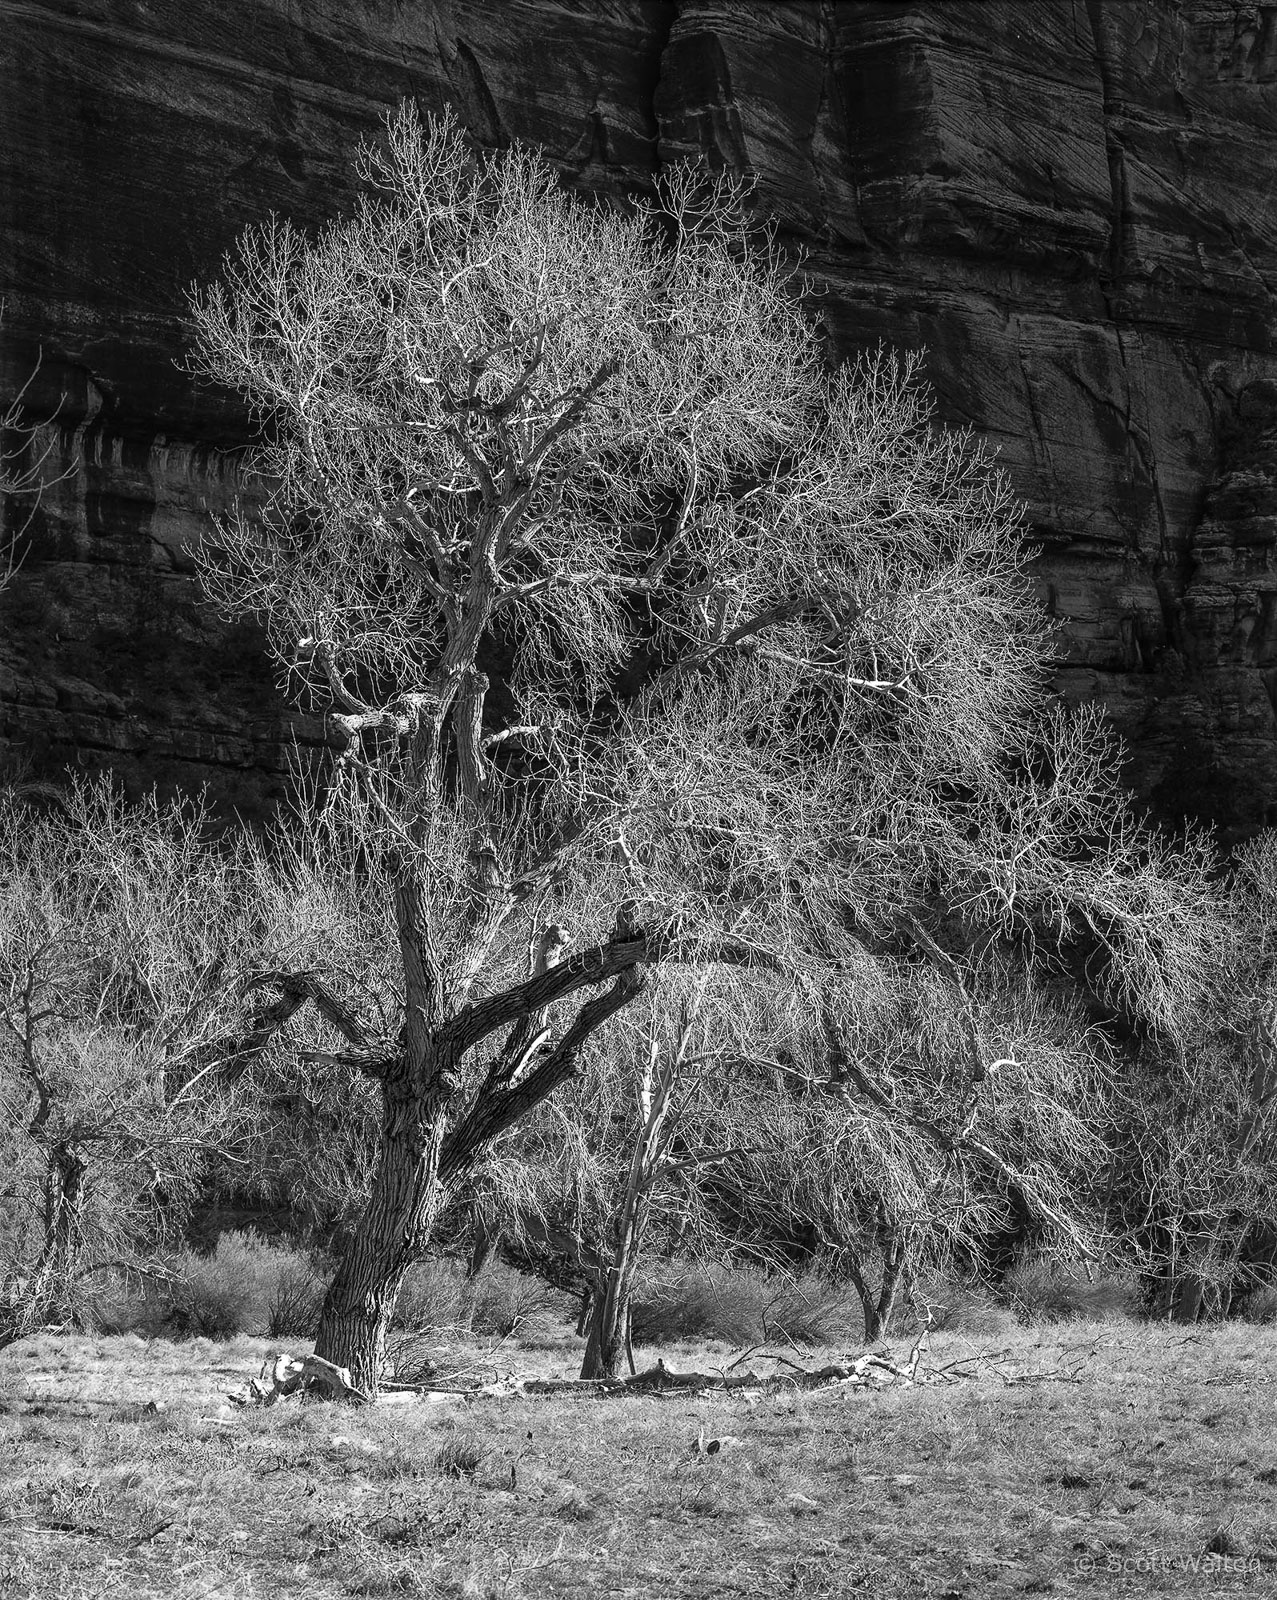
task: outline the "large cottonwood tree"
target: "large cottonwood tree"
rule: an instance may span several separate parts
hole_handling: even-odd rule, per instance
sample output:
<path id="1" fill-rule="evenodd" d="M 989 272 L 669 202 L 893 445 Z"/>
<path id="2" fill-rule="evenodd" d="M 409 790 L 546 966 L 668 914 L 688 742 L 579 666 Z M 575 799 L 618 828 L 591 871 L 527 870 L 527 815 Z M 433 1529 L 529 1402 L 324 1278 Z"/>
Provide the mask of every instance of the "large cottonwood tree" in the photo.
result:
<path id="1" fill-rule="evenodd" d="M 910 361 L 830 367 L 773 238 L 751 227 L 740 191 L 683 169 L 665 173 L 652 200 L 621 207 L 566 194 L 543 159 L 523 149 L 475 153 L 453 120 L 425 121 L 405 107 L 359 162 L 368 191 L 351 215 L 310 238 L 280 221 L 247 232 L 218 283 L 195 297 L 200 370 L 246 395 L 261 413 L 260 498 L 212 534 L 201 565 L 207 590 L 228 615 L 260 615 L 290 686 L 325 707 L 338 752 L 322 798 L 323 823 L 393 908 L 401 985 L 398 1016 L 380 1021 L 332 998 L 317 971 L 261 977 L 317 1004 L 336 1034 L 330 1059 L 373 1078 L 384 1101 L 380 1157 L 369 1200 L 325 1305 L 316 1348 L 372 1393 L 396 1291 L 462 1176 L 488 1147 L 572 1074 L 583 1047 L 669 963 L 731 973 L 747 1017 L 754 983 L 786 976 L 790 1006 L 852 1016 L 868 948 L 925 937 L 939 907 L 954 928 L 1069 927 L 1079 906 L 1108 953 L 1105 982 L 1122 1002 L 1165 1017 L 1192 974 L 1197 948 L 1172 867 L 1117 813 L 1094 724 L 1042 719 L 1049 633 L 1026 591 L 1016 504 L 964 439 L 934 426 Z"/>

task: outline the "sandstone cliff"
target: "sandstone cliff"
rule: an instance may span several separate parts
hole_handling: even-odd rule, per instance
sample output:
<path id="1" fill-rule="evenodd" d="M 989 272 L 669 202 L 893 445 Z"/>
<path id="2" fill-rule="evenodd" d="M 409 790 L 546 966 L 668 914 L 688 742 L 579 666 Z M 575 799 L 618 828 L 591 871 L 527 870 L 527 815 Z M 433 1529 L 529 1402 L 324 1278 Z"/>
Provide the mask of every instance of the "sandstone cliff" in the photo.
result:
<path id="1" fill-rule="evenodd" d="M 1277 818 L 1277 354 L 1277 7 L 1234 0 L 916 0 L 746 4 L 739 0 L 416 0 L 0 0 L 0 292 L 6 300 L 0 393 L 43 354 L 33 406 L 64 396 L 53 431 L 70 474 L 44 496 L 19 575 L 0 603 L 0 742 L 29 747 L 43 764 L 108 762 L 134 781 L 199 786 L 251 810 L 278 796 L 288 740 L 317 738 L 315 722 L 287 716 L 252 628 L 222 626 L 197 603 L 186 552 L 202 520 L 233 496 L 246 418 L 182 373 L 184 285 L 211 273 L 239 227 L 272 209 L 315 221 L 350 194 L 349 150 L 402 95 L 456 107 L 481 139 L 540 142 L 576 185 L 632 188 L 667 160 L 694 152 L 751 172 L 820 281 L 817 304 L 838 345 L 924 345 L 944 415 L 991 438 L 1029 506 L 1043 594 L 1062 624 L 1061 684 L 1072 697 L 1102 697 L 1132 748 L 1130 779 L 1159 811 L 1246 826 Z"/>

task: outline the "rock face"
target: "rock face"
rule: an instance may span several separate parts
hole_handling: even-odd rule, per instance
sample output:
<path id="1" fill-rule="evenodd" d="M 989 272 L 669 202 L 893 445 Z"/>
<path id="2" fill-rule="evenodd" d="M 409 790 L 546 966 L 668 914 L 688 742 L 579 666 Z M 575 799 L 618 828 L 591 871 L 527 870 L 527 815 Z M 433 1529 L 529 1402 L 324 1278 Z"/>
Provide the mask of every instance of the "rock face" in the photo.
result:
<path id="1" fill-rule="evenodd" d="M 9 393 L 41 352 L 33 409 L 64 399 L 46 435 L 68 475 L 48 489 L 29 529 L 21 569 L 0 603 L 0 741 L 30 749 L 41 764 L 110 764 L 133 781 L 199 786 L 249 811 L 279 796 L 290 742 L 318 739 L 317 722 L 288 715 L 252 628 L 224 626 L 197 602 L 188 551 L 210 515 L 236 494 L 235 450 L 248 436 L 247 418 L 182 372 L 184 286 L 210 275 L 240 227 L 272 210 L 315 222 L 350 196 L 349 151 L 404 94 L 435 110 L 450 102 L 483 141 L 534 140 L 583 188 L 635 188 L 669 159 L 697 154 L 751 173 L 818 280 L 812 297 L 839 347 L 923 346 L 942 415 L 990 438 L 1028 505 L 1042 593 L 1061 623 L 1061 687 L 1073 698 L 1100 697 L 1131 746 L 1130 780 L 1159 812 L 1246 827 L 1277 818 L 1277 353 L 1277 7 L 1236 0 L 1034 0 L 739 4 L 739 0 L 417 0 L 308 0 L 0 0 L 0 291 L 7 301 L 0 378 Z"/>

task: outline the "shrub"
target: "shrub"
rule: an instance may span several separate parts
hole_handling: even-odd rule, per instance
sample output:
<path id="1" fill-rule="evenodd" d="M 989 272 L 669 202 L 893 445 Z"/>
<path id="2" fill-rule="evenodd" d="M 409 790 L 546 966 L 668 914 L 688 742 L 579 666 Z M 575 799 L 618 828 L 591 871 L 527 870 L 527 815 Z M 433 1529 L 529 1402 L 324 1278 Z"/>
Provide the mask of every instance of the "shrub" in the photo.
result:
<path id="1" fill-rule="evenodd" d="M 654 1344 L 693 1340 L 721 1340 L 730 1344 L 747 1344 L 759 1339 L 767 1306 L 773 1295 L 761 1274 L 742 1270 L 732 1271 L 719 1267 L 685 1269 L 661 1276 L 654 1275 L 637 1287 L 632 1304 L 632 1333 L 635 1344 Z"/>
<path id="2" fill-rule="evenodd" d="M 327 1264 L 310 1257 L 295 1255 L 282 1260 L 268 1303 L 265 1333 L 272 1338 L 299 1337 L 310 1340 L 314 1337 L 327 1288 Z"/>
<path id="3" fill-rule="evenodd" d="M 1032 1323 L 1077 1320 L 1103 1320 L 1134 1316 L 1140 1304 L 1140 1290 L 1135 1278 L 1123 1274 L 1101 1275 L 1090 1281 L 1081 1269 L 1027 1255 L 1014 1264 L 1004 1279 L 1003 1293 L 1009 1305 L 1023 1321 Z"/>
<path id="4" fill-rule="evenodd" d="M 1015 1315 L 1008 1308 L 995 1304 L 986 1288 L 977 1281 L 937 1273 L 921 1281 L 911 1302 L 898 1306 L 892 1320 L 892 1332 L 912 1332 L 920 1314 L 930 1313 L 932 1330 L 982 1337 L 1000 1337 L 1016 1325 Z"/>
<path id="5" fill-rule="evenodd" d="M 413 1334 L 444 1329 L 461 1330 L 467 1326 L 463 1305 L 465 1285 L 463 1270 L 457 1262 L 446 1258 L 431 1257 L 419 1262 L 409 1269 L 401 1288 L 391 1327 Z"/>
<path id="6" fill-rule="evenodd" d="M 1252 1291 L 1242 1306 L 1241 1315 L 1246 1321 L 1262 1324 L 1269 1324 L 1277 1322 L 1277 1285 L 1263 1285 Z"/>
<path id="7" fill-rule="evenodd" d="M 507 1337 L 535 1314 L 566 1305 L 567 1297 L 557 1296 L 538 1279 L 496 1259 L 490 1260 L 476 1278 L 467 1281 L 460 1263 L 448 1258 L 429 1257 L 410 1268 L 402 1287 L 392 1326 L 411 1334 L 444 1330 L 487 1336 Z"/>
<path id="8" fill-rule="evenodd" d="M 162 1334 L 169 1322 L 171 1307 L 168 1285 L 161 1280 L 131 1281 L 120 1275 L 101 1281 L 85 1302 L 85 1324 L 103 1335 L 136 1334 L 144 1338 L 151 1338 Z"/>
<path id="9" fill-rule="evenodd" d="M 695 1267 L 650 1277 L 635 1293 L 632 1328 L 635 1343 L 654 1344 L 683 1340 L 719 1340 L 736 1346 L 771 1339 L 818 1345 L 843 1341 L 860 1323 L 860 1304 L 851 1291 L 810 1274 L 800 1279 L 769 1277 L 755 1268 Z"/>
<path id="10" fill-rule="evenodd" d="M 271 1243 L 251 1231 L 231 1230 L 220 1235 L 212 1251 L 202 1254 L 186 1249 L 174 1261 L 174 1282 L 168 1287 L 168 1327 L 175 1333 L 225 1339 L 239 1333 L 277 1335 L 289 1333 L 305 1335 L 312 1332 L 323 1292 L 323 1280 L 317 1265 L 291 1245 Z"/>
<path id="11" fill-rule="evenodd" d="M 473 1333 L 506 1337 L 525 1325 L 535 1316 L 559 1305 L 566 1310 L 570 1297 L 556 1294 L 538 1279 L 515 1269 L 500 1260 L 490 1260 L 476 1278 L 466 1285 L 462 1301 L 469 1306 L 469 1323 Z"/>
<path id="12" fill-rule="evenodd" d="M 825 1345 L 845 1342 L 851 1337 L 858 1337 L 862 1324 L 863 1312 L 858 1297 L 853 1290 L 809 1274 L 785 1287 L 777 1295 L 775 1282 L 769 1285 L 772 1295 L 760 1327 L 763 1337 L 778 1336 L 794 1344 Z"/>

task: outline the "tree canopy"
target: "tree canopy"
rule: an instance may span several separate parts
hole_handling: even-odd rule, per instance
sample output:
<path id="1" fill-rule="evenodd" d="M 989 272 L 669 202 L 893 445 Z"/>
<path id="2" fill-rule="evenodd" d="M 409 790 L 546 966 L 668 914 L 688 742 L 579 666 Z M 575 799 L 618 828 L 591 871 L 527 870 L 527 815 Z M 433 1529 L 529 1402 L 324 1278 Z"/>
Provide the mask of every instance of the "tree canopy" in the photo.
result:
<path id="1" fill-rule="evenodd" d="M 291 690 L 326 709 L 338 753 L 310 824 L 340 842 L 393 911 L 401 984 L 391 1019 L 336 1000 L 312 970 L 304 991 L 341 1040 L 330 1056 L 377 1081 L 385 1103 L 380 1163 L 364 1218 L 330 1294 L 318 1346 L 373 1389 L 389 1305 L 453 1187 L 488 1147 L 575 1072 L 583 1048 L 647 983 L 684 984 L 713 964 L 759 1054 L 842 1075 L 884 994 L 882 962 L 928 962 L 952 999 L 964 1045 L 948 1093 L 965 1106 L 988 1053 L 958 958 L 990 940 L 1085 957 L 1090 987 L 1138 1027 L 1169 1034 L 1211 979 L 1207 850 L 1169 847 L 1131 816 L 1115 777 L 1116 755 L 1096 716 L 1050 709 L 1051 631 L 1029 591 L 1019 505 L 970 437 L 936 425 L 915 356 L 830 362 L 784 253 L 736 183 L 675 167 L 646 196 L 620 206 L 566 193 L 546 160 L 523 148 L 477 152 L 451 117 L 423 120 L 406 105 L 359 158 L 366 192 L 352 213 L 311 237 L 280 221 L 247 232 L 218 282 L 194 299 L 200 371 L 246 395 L 260 412 L 264 439 L 252 462 L 265 498 L 215 530 L 200 558 L 204 585 L 228 615 L 259 615 Z"/>

